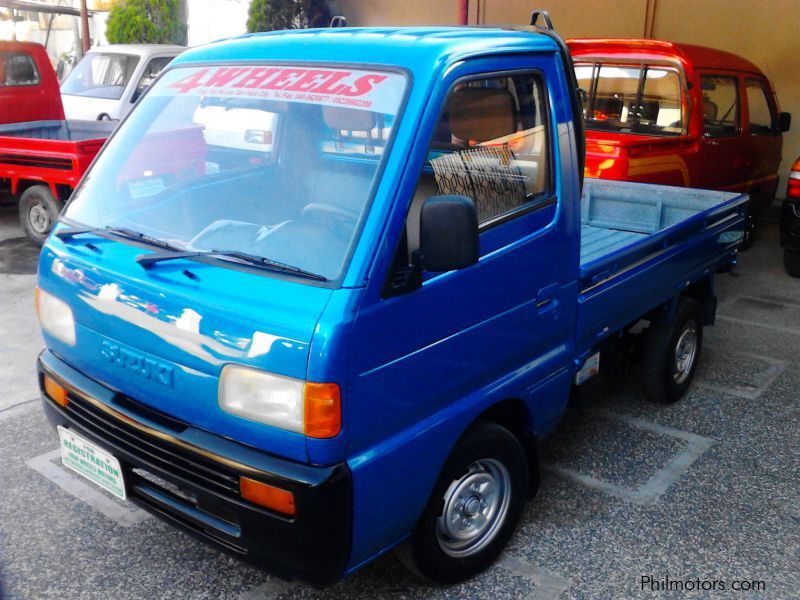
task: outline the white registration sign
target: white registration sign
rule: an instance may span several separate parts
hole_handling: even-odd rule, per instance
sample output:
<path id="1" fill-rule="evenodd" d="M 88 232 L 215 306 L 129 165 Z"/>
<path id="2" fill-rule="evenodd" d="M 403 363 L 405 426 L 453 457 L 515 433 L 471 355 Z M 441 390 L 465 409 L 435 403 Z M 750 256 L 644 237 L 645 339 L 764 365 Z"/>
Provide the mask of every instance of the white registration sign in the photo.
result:
<path id="1" fill-rule="evenodd" d="M 126 499 L 125 487 L 121 467 L 118 459 L 89 441 L 66 428 L 58 426 L 62 461 L 65 466 L 100 486 L 114 495 L 124 500 Z"/>

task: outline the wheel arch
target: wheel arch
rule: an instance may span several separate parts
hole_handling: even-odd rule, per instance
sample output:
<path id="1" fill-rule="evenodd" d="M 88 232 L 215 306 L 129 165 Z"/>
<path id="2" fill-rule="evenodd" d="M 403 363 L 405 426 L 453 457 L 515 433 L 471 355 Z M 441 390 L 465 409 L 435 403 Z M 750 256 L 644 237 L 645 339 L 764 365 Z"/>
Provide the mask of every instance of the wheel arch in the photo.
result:
<path id="1" fill-rule="evenodd" d="M 509 430 L 519 441 L 525 452 L 528 464 L 529 478 L 529 493 L 535 492 L 539 485 L 540 477 L 538 455 L 538 440 L 535 434 L 533 414 L 529 406 L 522 400 L 518 398 L 506 398 L 496 402 L 480 413 L 467 429 L 467 431 L 478 423 L 487 421 L 495 423 Z"/>
<path id="2" fill-rule="evenodd" d="M 713 325 L 715 321 L 717 304 L 713 275 L 708 275 L 691 284 L 683 294 L 683 295 L 691 298 L 695 300 L 700 304 L 703 315 L 703 325 Z"/>
<path id="3" fill-rule="evenodd" d="M 19 179 L 12 181 L 12 193 L 19 197 L 30 188 L 39 185 L 47 187 L 54 198 L 58 200 L 59 196 L 56 184 L 43 180 L 26 178 L 24 179 Z"/>

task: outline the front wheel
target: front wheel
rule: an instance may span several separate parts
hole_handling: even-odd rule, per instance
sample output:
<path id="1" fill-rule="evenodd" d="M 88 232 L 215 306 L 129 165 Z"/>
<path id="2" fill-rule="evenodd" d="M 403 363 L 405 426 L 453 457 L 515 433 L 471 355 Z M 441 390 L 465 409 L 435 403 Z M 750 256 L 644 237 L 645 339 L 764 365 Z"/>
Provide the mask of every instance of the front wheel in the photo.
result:
<path id="1" fill-rule="evenodd" d="M 44 242 L 53 226 L 58 219 L 62 205 L 53 195 L 48 186 L 44 185 L 35 185 L 25 190 L 20 198 L 19 207 L 19 216 L 22 228 L 29 239 L 40 245 Z"/>
<path id="2" fill-rule="evenodd" d="M 423 578 L 436 583 L 449 584 L 460 582 L 482 571 L 492 564 L 506 545 L 521 516 L 528 489 L 528 468 L 526 455 L 520 443 L 514 435 L 502 426 L 488 421 L 477 425 L 461 439 L 446 462 L 427 505 L 410 538 L 397 551 L 398 557 L 411 571 Z"/>
<path id="3" fill-rule="evenodd" d="M 646 333 L 643 356 L 643 370 L 645 391 L 650 399 L 660 403 L 674 403 L 681 399 L 688 388 L 694 375 L 699 359 L 702 345 L 703 329 L 703 318 L 700 304 L 692 298 L 683 297 L 679 301 L 674 317 L 670 322 L 656 322 L 650 325 Z"/>
<path id="4" fill-rule="evenodd" d="M 784 265 L 787 272 L 791 277 L 800 277 L 800 252 L 793 252 L 788 250 L 784 250 Z"/>

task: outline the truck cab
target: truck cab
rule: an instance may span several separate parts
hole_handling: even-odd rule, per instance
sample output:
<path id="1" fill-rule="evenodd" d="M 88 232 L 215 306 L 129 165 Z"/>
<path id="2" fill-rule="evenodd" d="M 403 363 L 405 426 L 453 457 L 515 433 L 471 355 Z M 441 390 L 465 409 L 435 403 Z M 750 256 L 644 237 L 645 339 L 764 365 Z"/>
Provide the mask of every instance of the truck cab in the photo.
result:
<path id="1" fill-rule="evenodd" d="M 567 43 L 573 55 L 578 80 L 582 93 L 587 141 L 586 176 L 593 177 L 748 193 L 751 197 L 751 210 L 755 216 L 773 200 L 778 184 L 778 170 L 782 156 L 782 135 L 789 127 L 789 114 L 781 113 L 771 83 L 756 65 L 734 54 L 709 48 L 657 40 L 611 39 L 569 39 Z"/>
<path id="2" fill-rule="evenodd" d="M 58 90 L 58 81 L 44 47 L 40 44 L 30 42 L 0 41 L 0 124 L 5 124 L 39 120 L 64 120 L 64 114 Z"/>
<path id="3" fill-rule="evenodd" d="M 573 391 L 597 375 L 621 341 L 647 330 L 644 357 L 652 399 L 674 403 L 687 391 L 700 355 L 703 327 L 714 321 L 713 274 L 732 266 L 743 235 L 745 195 L 588 180 L 582 183 L 582 119 L 569 53 L 552 30 L 438 28 L 313 30 L 244 36 L 189 50 L 168 66 L 104 147 L 43 247 L 39 265 L 38 310 L 47 347 L 38 361 L 45 412 L 60 434 L 63 461 L 99 485 L 146 508 L 184 531 L 284 576 L 326 585 L 394 548 L 412 570 L 441 583 L 461 581 L 491 564 L 503 550 L 538 483 L 536 442 L 556 426 Z"/>

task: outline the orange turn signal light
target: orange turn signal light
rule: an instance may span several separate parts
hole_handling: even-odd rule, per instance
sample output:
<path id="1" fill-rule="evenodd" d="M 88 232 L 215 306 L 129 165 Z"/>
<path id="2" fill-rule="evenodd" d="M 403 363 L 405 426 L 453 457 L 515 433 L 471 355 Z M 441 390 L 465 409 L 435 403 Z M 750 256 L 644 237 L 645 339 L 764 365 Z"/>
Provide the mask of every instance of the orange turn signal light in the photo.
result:
<path id="1" fill-rule="evenodd" d="M 292 492 L 252 479 L 245 477 L 240 477 L 240 491 L 243 498 L 264 507 L 289 516 L 293 516 L 296 511 L 294 496 Z"/>
<path id="2" fill-rule="evenodd" d="M 68 403 L 68 391 L 54 380 L 45 374 L 43 377 L 44 388 L 45 392 L 49 398 L 62 407 L 66 407 Z"/>
<path id="3" fill-rule="evenodd" d="M 304 432 L 306 436 L 314 438 L 328 438 L 336 436 L 341 430 L 341 398 L 339 386 L 334 383 L 320 383 L 306 382 L 305 387 L 305 399 Z"/>

